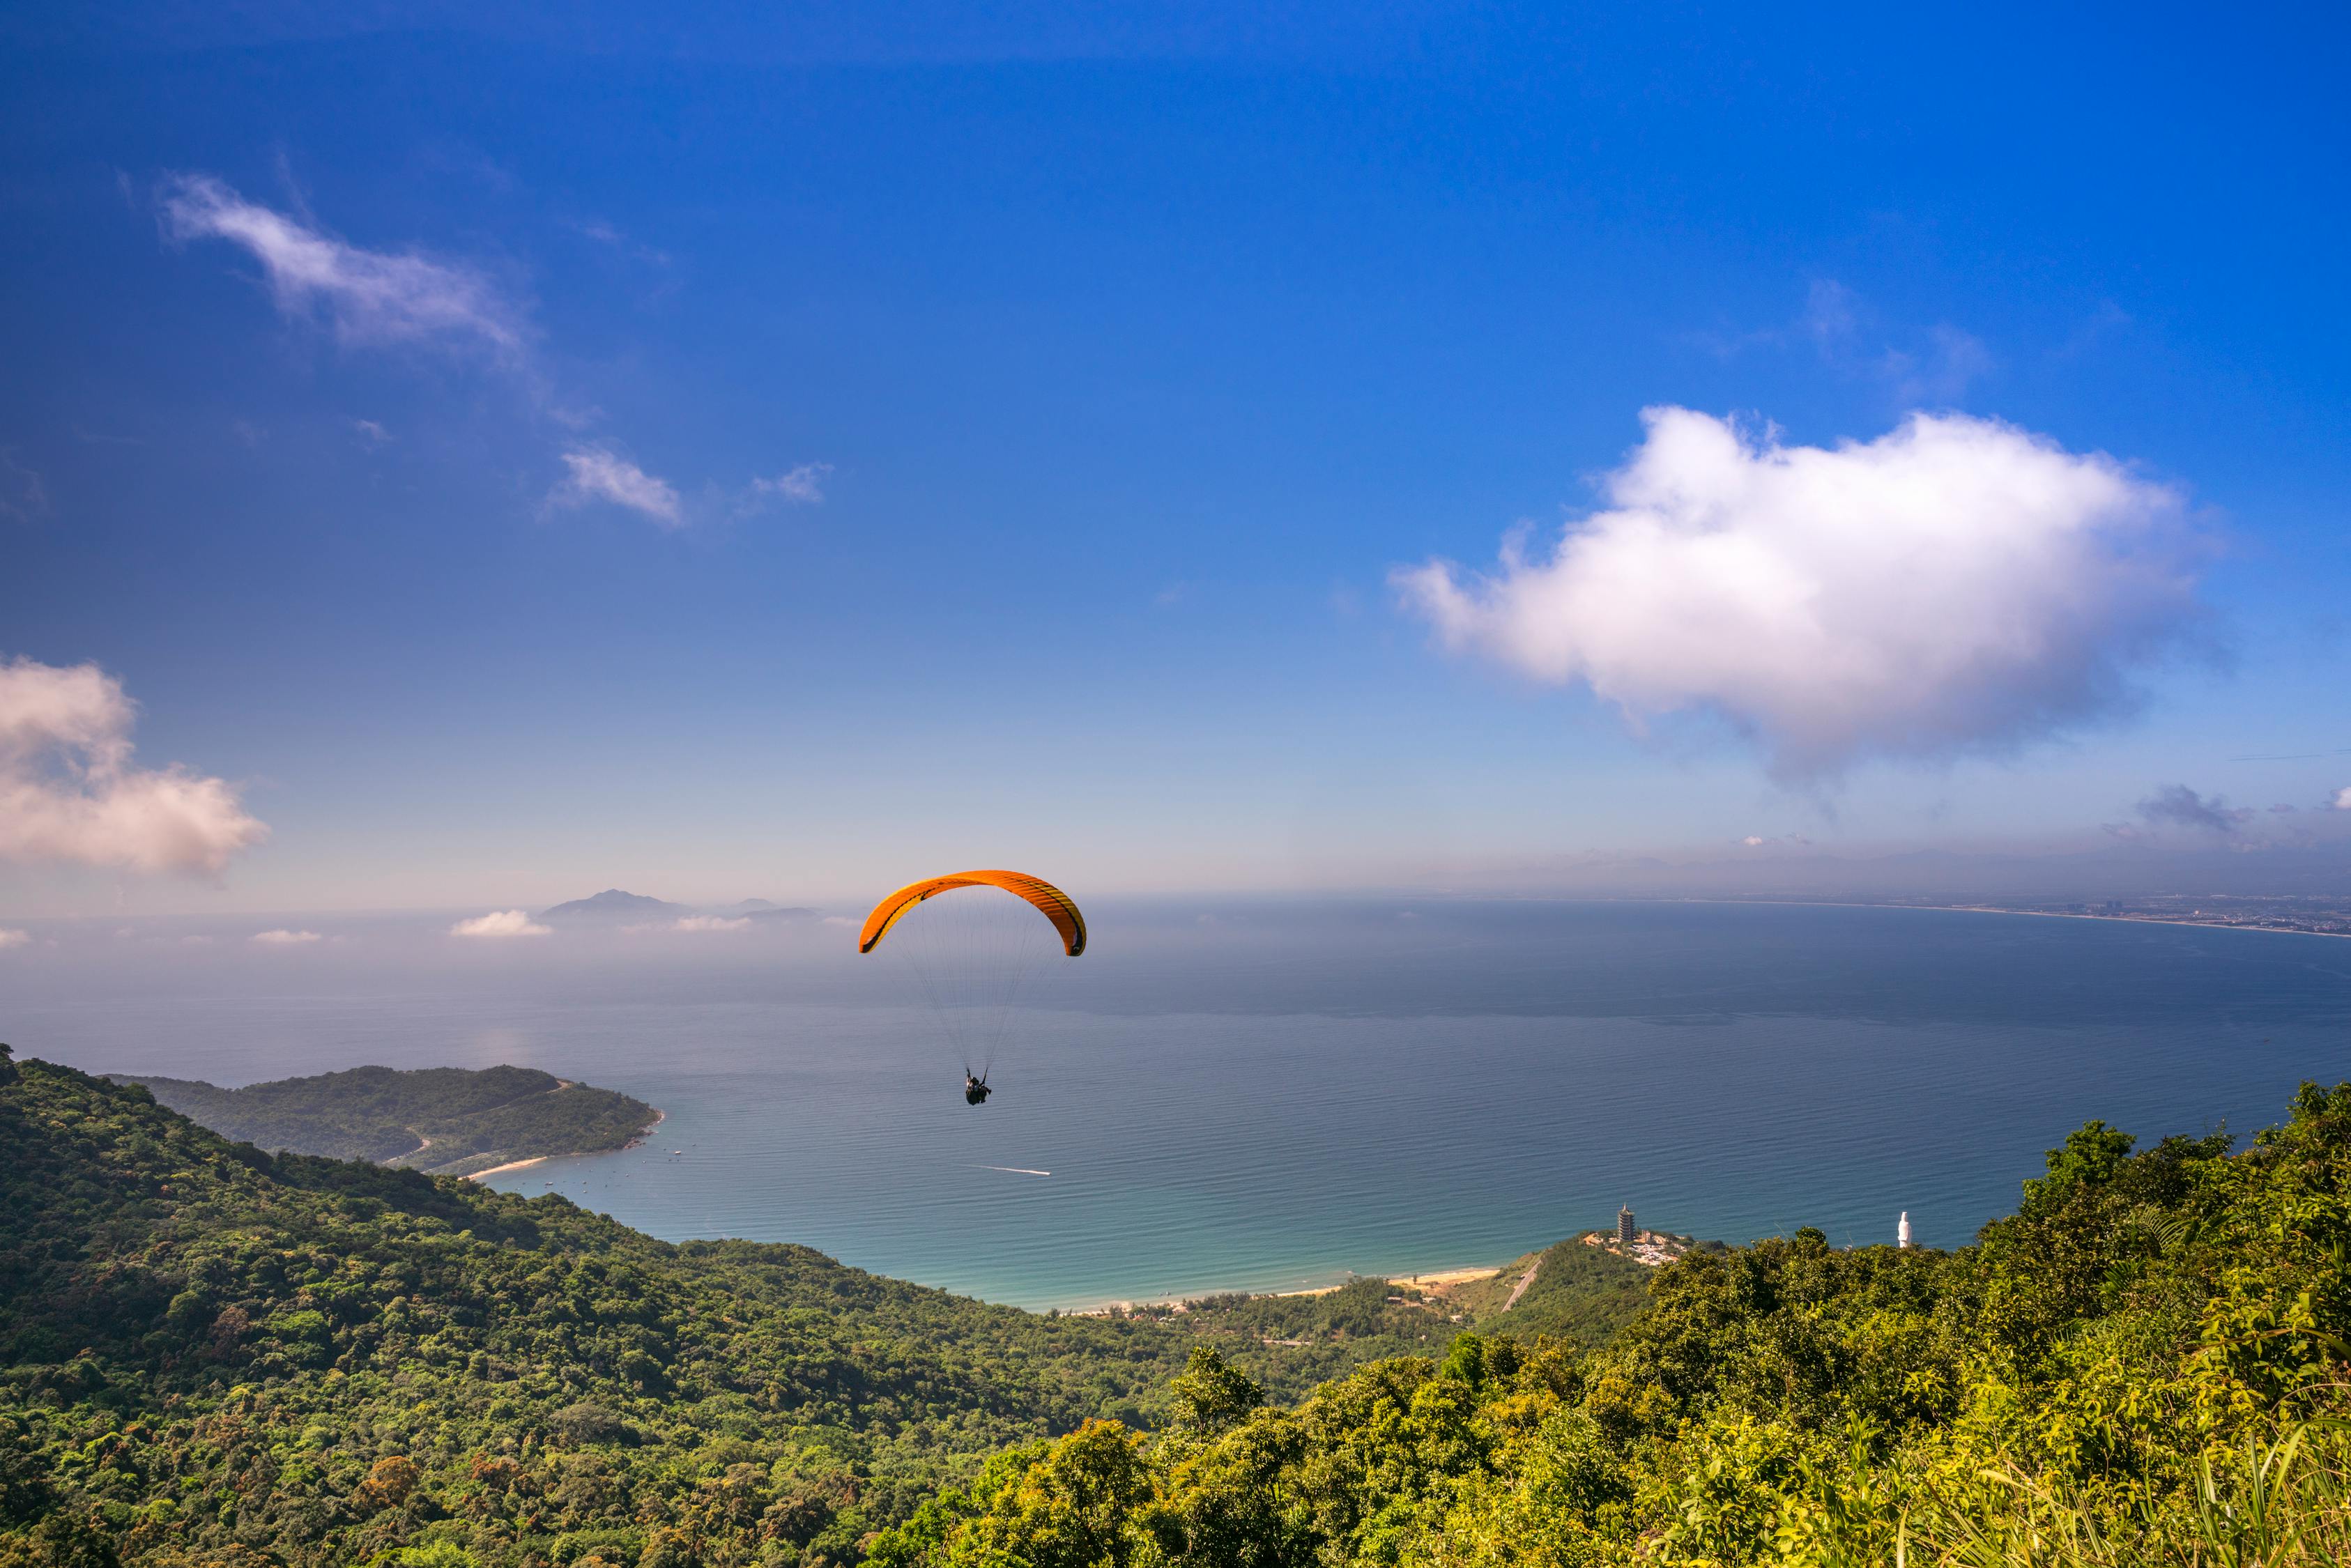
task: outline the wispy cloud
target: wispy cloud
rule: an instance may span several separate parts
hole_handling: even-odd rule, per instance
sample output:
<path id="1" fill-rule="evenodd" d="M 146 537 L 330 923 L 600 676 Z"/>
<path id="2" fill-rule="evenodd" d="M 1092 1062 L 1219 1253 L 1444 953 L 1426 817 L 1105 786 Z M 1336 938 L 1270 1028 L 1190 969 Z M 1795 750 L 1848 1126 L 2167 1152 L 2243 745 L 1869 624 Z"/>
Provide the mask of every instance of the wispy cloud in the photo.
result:
<path id="1" fill-rule="evenodd" d="M 661 249 L 640 242 L 608 222 L 600 219 L 572 224 L 572 227 L 580 234 L 625 256 L 657 269 L 667 269 L 672 264 L 672 257 Z"/>
<path id="2" fill-rule="evenodd" d="M 450 929 L 450 936 L 475 939 L 496 939 L 544 936 L 551 934 L 551 928 L 531 919 L 528 913 L 520 909 L 494 912 L 455 923 Z"/>
<path id="3" fill-rule="evenodd" d="M 2142 819 L 2151 824 L 2227 835 L 2254 818 L 2255 813 L 2251 808 L 2231 808 L 2220 795 L 2208 798 L 2182 783 L 2159 788 L 2154 794 L 2137 803 L 2136 810 Z"/>
<path id="4" fill-rule="evenodd" d="M 220 239 L 239 246 L 261 265 L 278 310 L 291 318 L 323 318 L 340 340 L 355 345 L 434 344 L 484 350 L 505 360 L 520 356 L 527 340 L 522 313 L 485 274 L 472 267 L 416 253 L 372 250 L 356 246 L 296 216 L 246 199 L 225 183 L 207 175 L 174 175 L 162 183 L 160 204 L 166 230 L 175 240 Z"/>
<path id="5" fill-rule="evenodd" d="M 0 928 L 0 950 L 30 945 L 31 939 L 30 932 L 18 928 Z"/>
<path id="6" fill-rule="evenodd" d="M 667 926 L 659 928 L 688 933 L 717 933 L 741 931 L 748 928 L 752 922 L 747 917 L 728 917 L 714 915 L 689 915 L 680 917 Z"/>
<path id="7" fill-rule="evenodd" d="M 92 664 L 57 668 L 22 658 L 0 666 L 0 860 L 39 861 L 218 875 L 236 852 L 264 841 L 269 830 L 243 810 L 237 789 L 223 779 L 200 776 L 176 766 L 157 769 L 136 767 L 130 737 L 137 709 L 118 681 Z"/>
<path id="8" fill-rule="evenodd" d="M 2198 614 L 2176 496 L 2101 455 L 2076 455 L 2011 425 L 1957 415 L 1915 415 L 1880 439 L 1830 447 L 1786 447 L 1699 412 L 1663 407 L 1645 412 L 1647 438 L 1603 484 L 1609 506 L 1567 525 L 1549 552 L 1529 552 L 1522 534 L 1507 540 L 1496 572 L 1468 575 L 1444 560 L 1396 571 L 1392 580 L 1447 647 L 1480 654 L 1546 684 L 1583 684 L 1635 720 L 1686 710 L 1710 711 L 1755 740 L 1783 780 L 1820 779 L 1870 756 L 1927 758 L 2013 747 L 2113 713 L 2131 701 L 2130 670 L 2185 632 Z"/>
<path id="9" fill-rule="evenodd" d="M 1948 324 L 1937 324 L 1927 329 L 1925 344 L 1914 350 L 1886 348 L 1879 361 L 1880 371 L 1892 386 L 1896 402 L 1906 406 L 1927 404 L 1948 405 L 1960 400 L 1974 382 L 1992 373 L 1997 364 L 1988 347 L 1973 335 Z"/>
<path id="10" fill-rule="evenodd" d="M 1792 321 L 1746 332 L 1693 334 L 1693 340 L 1726 360 L 1752 350 L 1809 350 L 1832 371 L 1849 379 L 1880 382 L 1897 405 L 1907 408 L 1928 404 L 1946 406 L 1959 402 L 1974 384 L 1998 371 L 1998 361 L 1983 340 L 1948 321 L 1921 328 L 1886 323 L 1854 289 L 1833 278 L 1817 278 L 1809 283 L 1804 305 Z"/>
<path id="11" fill-rule="evenodd" d="M 1974 382 L 1991 374 L 1998 366 L 1989 348 L 1977 337 L 1949 323 L 1935 323 L 1921 330 L 1894 331 L 1880 324 L 1876 313 L 1850 288 L 1834 279 L 1820 278 L 1809 285 L 1806 307 L 1799 319 L 1800 335 L 1808 340 L 1824 365 L 1854 376 L 1883 381 L 1897 403 L 1907 408 L 1928 402 L 1944 406 L 1960 400 Z"/>
<path id="12" fill-rule="evenodd" d="M 548 506 L 560 509 L 574 508 L 600 501 L 639 512 L 664 528 L 682 528 L 686 521 L 677 490 L 605 445 L 585 445 L 565 452 L 561 456 L 569 473 L 548 496 Z"/>
<path id="13" fill-rule="evenodd" d="M 12 518 L 19 522 L 32 522 L 47 515 L 50 508 L 47 488 L 39 474 L 18 459 L 13 448 L 0 447 L 0 518 Z"/>
<path id="14" fill-rule="evenodd" d="M 500 369 L 525 389 L 538 417 L 576 434 L 559 455 L 564 472 L 545 499 L 552 510 L 608 503 L 633 511 L 664 529 L 683 528 L 692 520 L 678 488 L 621 454 L 615 444 L 584 434 L 601 422 L 601 414 L 558 396 L 537 362 L 528 311 L 482 267 L 415 250 L 371 249 L 341 238 L 305 214 L 283 211 L 246 198 L 218 177 L 182 173 L 163 179 L 156 196 L 164 231 L 174 241 L 219 240 L 236 246 L 259 264 L 275 304 L 283 317 L 322 324 L 345 345 L 379 349 L 419 347 L 465 355 Z M 705 485 L 698 513 L 747 515 L 775 504 L 820 504 L 830 464 L 806 463 L 731 492 Z M 31 511 L 40 499 L 37 476 L 28 475 L 10 500 L 11 458 L 0 452 L 0 515 Z M 393 439 L 375 420 L 351 419 L 353 434 L 371 447 Z M 590 223 L 580 230 L 601 244 L 631 248 L 634 243 L 608 225 Z M 659 254 L 636 246 L 636 252 L 666 264 Z"/>
<path id="15" fill-rule="evenodd" d="M 2351 811 L 2351 786 L 2346 786 L 2336 792 L 2331 803 L 2331 810 Z"/>
<path id="16" fill-rule="evenodd" d="M 831 464 L 806 463 L 777 476 L 756 478 L 731 495 L 714 486 L 705 488 L 691 505 L 670 482 L 650 473 L 607 444 L 580 444 L 561 455 L 567 472 L 549 494 L 546 504 L 550 510 L 572 509 L 592 504 L 613 504 L 637 512 L 666 529 L 677 529 L 726 517 L 749 517 L 777 504 L 814 505 L 823 502 L 822 477 L 832 471 Z"/>
<path id="17" fill-rule="evenodd" d="M 811 505 L 820 503 L 825 499 L 820 482 L 832 471 L 832 465 L 825 463 L 805 463 L 771 477 L 755 477 L 744 490 L 742 509 L 754 510 L 770 501 Z"/>
<path id="18" fill-rule="evenodd" d="M 318 943 L 323 939 L 316 931 L 277 928 L 255 933 L 248 940 L 254 943 L 267 946 L 296 946 Z"/>

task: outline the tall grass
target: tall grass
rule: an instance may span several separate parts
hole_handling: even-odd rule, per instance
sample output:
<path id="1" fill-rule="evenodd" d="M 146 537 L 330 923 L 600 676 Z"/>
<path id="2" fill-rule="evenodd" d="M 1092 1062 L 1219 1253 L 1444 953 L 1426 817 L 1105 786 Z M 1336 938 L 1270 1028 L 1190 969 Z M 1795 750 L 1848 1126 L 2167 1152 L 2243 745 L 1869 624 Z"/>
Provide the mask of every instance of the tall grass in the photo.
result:
<path id="1" fill-rule="evenodd" d="M 1992 1505 L 1967 1505 L 1929 1497 L 1916 1500 L 1900 1529 L 1896 1554 L 1879 1560 L 1905 1568 L 1915 1563 L 1942 1568 L 2351 1568 L 2351 1456 L 2346 1456 L 2346 1422 L 2325 1418 L 2245 1440 L 2241 1448 L 2202 1457 L 2188 1493 L 2156 1501 L 2144 1492 L 2127 1512 L 2106 1510 L 2070 1482 L 2044 1480 L 2011 1464 L 1981 1472 Z"/>

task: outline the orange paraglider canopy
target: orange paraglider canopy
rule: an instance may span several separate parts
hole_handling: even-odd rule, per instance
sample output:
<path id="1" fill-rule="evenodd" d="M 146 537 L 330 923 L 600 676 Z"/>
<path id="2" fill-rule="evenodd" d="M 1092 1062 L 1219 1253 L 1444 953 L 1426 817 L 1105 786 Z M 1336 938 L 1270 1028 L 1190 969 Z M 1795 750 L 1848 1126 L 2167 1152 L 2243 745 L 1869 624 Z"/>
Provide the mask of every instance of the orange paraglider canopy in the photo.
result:
<path id="1" fill-rule="evenodd" d="M 901 917 L 923 902 L 942 892 L 966 887 L 988 886 L 998 888 L 1026 901 L 1045 915 L 1060 935 L 1068 956 L 1081 956 L 1086 945 L 1086 928 L 1082 915 L 1072 900 L 1054 885 L 1029 874 L 1005 870 L 973 870 L 918 881 L 894 891 L 873 907 L 860 934 L 860 954 L 871 952 Z"/>

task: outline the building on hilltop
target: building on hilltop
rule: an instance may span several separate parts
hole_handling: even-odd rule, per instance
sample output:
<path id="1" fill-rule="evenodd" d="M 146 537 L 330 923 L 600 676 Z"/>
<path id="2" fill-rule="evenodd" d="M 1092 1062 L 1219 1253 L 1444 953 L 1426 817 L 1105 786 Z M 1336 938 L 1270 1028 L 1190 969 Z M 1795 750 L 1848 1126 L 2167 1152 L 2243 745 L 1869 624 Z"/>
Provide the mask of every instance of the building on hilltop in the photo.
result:
<path id="1" fill-rule="evenodd" d="M 1907 1249 L 1912 1246 L 1912 1232 L 1909 1218 L 1907 1211 L 1902 1211 L 1897 1225 L 1897 1249 Z"/>
<path id="2" fill-rule="evenodd" d="M 1628 1206 L 1621 1207 L 1617 1218 L 1617 1241 L 1622 1246 L 1631 1246 L 1637 1238 L 1634 1213 Z"/>

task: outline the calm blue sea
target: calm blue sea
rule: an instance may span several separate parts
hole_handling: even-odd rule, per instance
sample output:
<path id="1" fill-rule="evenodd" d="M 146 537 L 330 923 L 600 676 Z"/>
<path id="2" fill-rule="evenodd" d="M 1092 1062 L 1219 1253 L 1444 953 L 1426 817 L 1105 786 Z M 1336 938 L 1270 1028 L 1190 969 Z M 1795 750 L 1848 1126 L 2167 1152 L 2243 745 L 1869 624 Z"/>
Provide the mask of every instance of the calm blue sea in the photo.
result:
<path id="1" fill-rule="evenodd" d="M 1029 1307 L 1324 1284 L 1345 1277 L 1496 1262 L 1635 1208 L 1643 1225 L 1738 1241 L 1812 1223 L 1840 1242 L 1889 1241 L 1904 1208 L 1926 1243 L 1958 1244 L 2013 1202 L 2046 1149 L 2092 1116 L 2152 1138 L 2275 1122 L 2298 1080 L 2351 1078 L 2351 942 L 2323 937 L 1889 908 L 1591 903 L 1262 903 L 1096 907 L 1092 950 L 1044 974 L 982 1110 L 961 1103 L 959 1061 L 899 969 L 851 956 L 848 932 L 811 923 L 717 933 L 569 933 L 495 946 L 448 937 L 445 919 L 317 919 L 318 943 L 256 946 L 253 922 L 55 924 L 0 959 L 0 1034 L 21 1051 L 97 1071 L 159 1071 L 231 1083 L 360 1064 L 528 1064 L 638 1094 L 668 1114 L 644 1147 L 494 1177 L 526 1195 L 552 1190 L 660 1236 L 797 1240 L 872 1270 Z"/>

